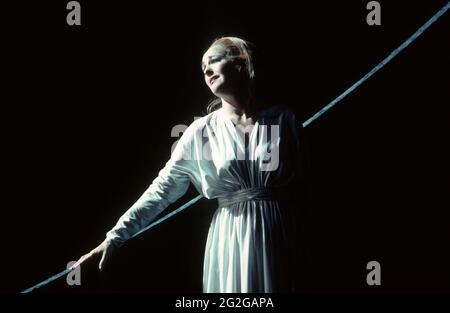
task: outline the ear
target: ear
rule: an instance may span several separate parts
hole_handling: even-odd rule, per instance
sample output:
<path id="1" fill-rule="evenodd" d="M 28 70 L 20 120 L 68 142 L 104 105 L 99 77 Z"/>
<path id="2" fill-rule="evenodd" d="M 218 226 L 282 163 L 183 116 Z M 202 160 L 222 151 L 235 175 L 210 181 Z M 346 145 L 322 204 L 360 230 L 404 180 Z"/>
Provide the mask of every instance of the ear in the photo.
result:
<path id="1" fill-rule="evenodd" d="M 234 64 L 237 70 L 240 72 L 245 68 L 245 60 L 241 59 L 235 59 L 234 62 Z"/>

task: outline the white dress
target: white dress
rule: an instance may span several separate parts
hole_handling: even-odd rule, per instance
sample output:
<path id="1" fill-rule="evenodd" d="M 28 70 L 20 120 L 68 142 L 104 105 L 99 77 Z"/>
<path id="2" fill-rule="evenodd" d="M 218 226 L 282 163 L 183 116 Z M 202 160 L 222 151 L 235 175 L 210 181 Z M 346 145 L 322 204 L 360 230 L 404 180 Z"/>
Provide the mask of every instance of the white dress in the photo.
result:
<path id="1" fill-rule="evenodd" d="M 119 247 L 134 234 L 149 224 L 169 205 L 184 195 L 191 182 L 200 194 L 209 199 L 218 198 L 218 208 L 212 219 L 207 240 L 204 259 L 203 292 L 265 292 L 286 291 L 287 264 L 286 217 L 278 200 L 284 188 L 289 185 L 298 174 L 301 124 L 292 112 L 281 106 L 273 106 L 260 111 L 253 128 L 245 137 L 242 131 L 220 109 L 194 121 L 181 136 L 169 160 L 145 192 L 119 220 L 113 229 L 107 233 L 107 238 Z"/>

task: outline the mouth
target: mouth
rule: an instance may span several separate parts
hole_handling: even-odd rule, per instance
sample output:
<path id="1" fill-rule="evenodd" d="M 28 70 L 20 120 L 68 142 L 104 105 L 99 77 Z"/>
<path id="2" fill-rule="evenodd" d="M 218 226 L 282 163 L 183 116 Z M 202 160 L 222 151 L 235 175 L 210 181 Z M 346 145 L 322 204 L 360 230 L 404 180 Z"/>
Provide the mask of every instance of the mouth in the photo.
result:
<path id="1" fill-rule="evenodd" d="M 218 77 L 219 79 L 219 75 L 215 75 L 213 76 L 209 79 L 209 83 L 211 86 Z"/>

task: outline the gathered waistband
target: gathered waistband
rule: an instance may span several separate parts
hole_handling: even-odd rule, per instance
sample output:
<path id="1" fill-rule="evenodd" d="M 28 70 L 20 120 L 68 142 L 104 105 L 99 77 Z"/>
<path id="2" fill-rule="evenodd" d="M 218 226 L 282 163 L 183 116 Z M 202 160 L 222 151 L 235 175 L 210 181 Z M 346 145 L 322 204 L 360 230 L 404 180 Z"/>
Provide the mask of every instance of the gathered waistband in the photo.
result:
<path id="1" fill-rule="evenodd" d="M 276 188 L 256 187 L 254 188 L 243 189 L 228 193 L 222 196 L 217 198 L 218 200 L 219 207 L 226 207 L 232 204 L 252 200 L 275 200 L 279 199 L 280 195 L 280 189 Z"/>

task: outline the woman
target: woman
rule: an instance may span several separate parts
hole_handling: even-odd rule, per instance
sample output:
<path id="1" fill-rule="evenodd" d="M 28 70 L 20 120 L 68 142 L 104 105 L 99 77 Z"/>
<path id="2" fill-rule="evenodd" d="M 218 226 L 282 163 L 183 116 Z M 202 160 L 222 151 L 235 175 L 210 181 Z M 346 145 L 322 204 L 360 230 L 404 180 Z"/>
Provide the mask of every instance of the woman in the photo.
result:
<path id="1" fill-rule="evenodd" d="M 152 222 L 157 215 L 186 192 L 190 183 L 208 199 L 218 198 L 218 208 L 212 219 L 208 235 L 204 259 L 203 292 L 264 292 L 291 291 L 291 285 L 289 269 L 290 252 L 288 239 L 292 219 L 283 203 L 283 192 L 300 174 L 300 123 L 292 112 L 280 106 L 264 107 L 260 99 L 256 97 L 254 51 L 250 43 L 237 37 L 223 37 L 214 41 L 202 57 L 202 69 L 206 84 L 217 98 L 208 105 L 208 114 L 192 123 L 179 140 L 169 160 L 146 191 L 120 219 L 101 244 L 79 260 L 75 266 L 96 255 L 102 255 L 99 266 L 101 270 L 114 248 L 120 246 L 134 234 Z"/>

